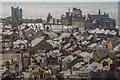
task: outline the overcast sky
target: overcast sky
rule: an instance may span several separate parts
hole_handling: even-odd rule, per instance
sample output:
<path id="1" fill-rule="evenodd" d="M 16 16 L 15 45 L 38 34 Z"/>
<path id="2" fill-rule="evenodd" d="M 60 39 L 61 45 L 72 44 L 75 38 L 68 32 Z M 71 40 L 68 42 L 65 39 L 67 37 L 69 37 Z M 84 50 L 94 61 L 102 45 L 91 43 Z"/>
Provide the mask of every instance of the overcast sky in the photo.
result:
<path id="1" fill-rule="evenodd" d="M 0 0 L 0 1 L 5 2 L 118 2 L 120 0 Z"/>

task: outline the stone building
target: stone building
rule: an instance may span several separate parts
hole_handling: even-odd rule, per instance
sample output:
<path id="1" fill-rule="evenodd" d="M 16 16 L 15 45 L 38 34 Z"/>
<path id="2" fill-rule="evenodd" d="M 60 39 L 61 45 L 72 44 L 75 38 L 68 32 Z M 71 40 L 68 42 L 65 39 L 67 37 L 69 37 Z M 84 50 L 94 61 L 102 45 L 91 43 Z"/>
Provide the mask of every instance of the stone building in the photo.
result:
<path id="1" fill-rule="evenodd" d="M 47 24 L 49 22 L 51 18 L 53 18 L 50 13 L 49 13 L 47 17 Z"/>
<path id="2" fill-rule="evenodd" d="M 107 13 L 101 14 L 101 13 L 100 9 L 98 13 L 99 14 L 93 15 L 88 14 L 87 16 L 83 15 L 82 14 L 82 10 L 75 8 L 73 8 L 72 12 L 70 12 L 70 8 L 68 12 L 66 12 L 66 15 L 62 15 L 61 18 L 61 24 L 64 25 L 69 26 L 67 25 L 76 26 L 80 28 L 88 28 L 86 29 L 94 28 L 98 28 L 111 29 L 115 29 L 116 23 L 115 19 L 110 18 L 108 14 Z"/>
<path id="3" fill-rule="evenodd" d="M 72 17 L 72 26 L 76 26 L 80 28 L 83 28 L 85 25 L 85 18 L 87 18 L 83 15 L 82 14 L 82 10 L 75 8 L 73 8 Z"/>
<path id="4" fill-rule="evenodd" d="M 40 38 L 36 38 L 30 42 L 29 47 L 28 47 L 30 51 L 30 54 L 32 54 L 44 51 L 46 48 L 47 51 L 52 50 L 53 46 L 50 44 L 45 40 L 44 41 L 44 36 Z"/>
<path id="5" fill-rule="evenodd" d="M 82 28 L 85 26 L 85 19 L 86 17 L 82 15 L 82 10 L 75 8 L 73 8 L 72 12 L 70 12 L 70 8 L 68 12 L 66 12 L 66 15 L 62 15 L 61 18 L 61 24 L 68 26 L 69 25 L 76 26 Z"/>
<path id="6" fill-rule="evenodd" d="M 11 7 L 11 14 L 12 20 L 11 24 L 12 26 L 12 30 L 10 30 L 14 32 L 13 33 L 11 37 L 11 38 L 12 48 L 13 46 L 13 42 L 18 39 L 19 39 L 19 31 L 18 27 L 21 23 L 22 17 L 22 10 L 21 8 L 20 10 L 18 6 L 17 8 Z"/>
<path id="7" fill-rule="evenodd" d="M 90 14 L 87 15 L 87 19 L 85 20 L 88 20 L 92 25 L 93 23 L 93 28 L 100 28 L 111 29 L 115 29 L 116 23 L 115 19 L 110 18 L 108 14 L 107 13 L 101 14 L 101 11 L 99 10 L 98 14 L 94 15 L 90 15 Z"/>
<path id="8" fill-rule="evenodd" d="M 66 12 L 66 15 L 62 15 L 61 18 L 61 24 L 68 26 L 66 25 L 72 25 L 72 13 L 70 12 L 70 8 L 68 12 Z"/>
<path id="9" fill-rule="evenodd" d="M 18 9 L 20 8 L 18 6 L 17 8 L 11 7 L 11 15 L 12 19 L 15 19 L 16 17 L 17 20 L 22 19 L 22 9 Z"/>

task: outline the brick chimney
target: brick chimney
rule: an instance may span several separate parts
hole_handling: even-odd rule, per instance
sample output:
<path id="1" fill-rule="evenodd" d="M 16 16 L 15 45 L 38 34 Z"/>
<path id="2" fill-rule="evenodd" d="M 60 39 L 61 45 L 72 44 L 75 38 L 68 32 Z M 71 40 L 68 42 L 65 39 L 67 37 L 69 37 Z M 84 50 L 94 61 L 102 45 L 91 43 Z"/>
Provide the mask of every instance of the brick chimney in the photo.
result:
<path id="1" fill-rule="evenodd" d="M 79 44 L 76 44 L 76 48 L 79 48 Z"/>
<path id="2" fill-rule="evenodd" d="M 74 54 L 73 57 L 77 57 L 77 54 Z"/>
<path id="3" fill-rule="evenodd" d="M 62 61 L 60 61 L 60 71 L 62 71 Z"/>
<path id="4" fill-rule="evenodd" d="M 70 44 L 73 45 L 73 40 L 72 41 L 71 39 Z"/>
<path id="5" fill-rule="evenodd" d="M 114 64 L 110 64 L 110 71 L 115 71 L 116 69 L 116 65 Z"/>
<path id="6" fill-rule="evenodd" d="M 107 66 L 108 64 L 108 63 L 104 61 L 103 63 L 103 67 Z"/>
<path id="7" fill-rule="evenodd" d="M 13 60 L 12 58 L 12 62 L 13 64 Z"/>
<path id="8" fill-rule="evenodd" d="M 53 17 L 53 24 L 55 24 L 55 19 Z"/>
<path id="9" fill-rule="evenodd" d="M 85 64 L 88 64 L 88 62 L 85 62 Z"/>
<path id="10" fill-rule="evenodd" d="M 64 39 L 67 44 L 69 41 L 69 40 L 66 36 Z"/>
<path id="11" fill-rule="evenodd" d="M 90 59 L 90 63 L 95 62 L 95 59 Z"/>

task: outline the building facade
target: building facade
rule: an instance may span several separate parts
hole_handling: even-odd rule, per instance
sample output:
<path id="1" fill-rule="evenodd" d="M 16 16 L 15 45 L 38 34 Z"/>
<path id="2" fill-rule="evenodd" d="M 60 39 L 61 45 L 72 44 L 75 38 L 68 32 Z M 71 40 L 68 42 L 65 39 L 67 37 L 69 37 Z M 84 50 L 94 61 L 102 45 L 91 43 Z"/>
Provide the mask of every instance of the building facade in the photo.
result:
<path id="1" fill-rule="evenodd" d="M 20 7 L 20 10 L 18 6 L 17 8 L 11 7 L 11 15 L 12 19 L 15 19 L 16 17 L 17 20 L 22 19 L 22 9 Z"/>
<path id="2" fill-rule="evenodd" d="M 101 14 L 101 13 L 100 9 L 98 13 L 99 14 L 93 15 L 88 14 L 87 16 L 83 15 L 82 14 L 82 10 L 81 9 L 73 8 L 72 12 L 70 12 L 70 8 L 68 12 L 66 12 L 66 15 L 62 15 L 61 18 L 61 24 L 64 25 L 69 26 L 67 25 L 76 26 L 80 28 L 88 28 L 86 29 L 94 28 L 98 28 L 111 29 L 115 29 L 116 25 L 116 23 L 115 19 L 110 18 L 108 14 L 108 13 Z"/>
<path id="3" fill-rule="evenodd" d="M 94 15 L 90 15 L 90 14 L 87 15 L 87 19 L 89 22 L 93 24 L 93 28 L 98 28 L 111 29 L 115 29 L 116 25 L 116 23 L 115 19 L 110 18 L 108 14 L 108 13 L 101 14 L 101 11 L 99 10 L 98 14 Z"/>

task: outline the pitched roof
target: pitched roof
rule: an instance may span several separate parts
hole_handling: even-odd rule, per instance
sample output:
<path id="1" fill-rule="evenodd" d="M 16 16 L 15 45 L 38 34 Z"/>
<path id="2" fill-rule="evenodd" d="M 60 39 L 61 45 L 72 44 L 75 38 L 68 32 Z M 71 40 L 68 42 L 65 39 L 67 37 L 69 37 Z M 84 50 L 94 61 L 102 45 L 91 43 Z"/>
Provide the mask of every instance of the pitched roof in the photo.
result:
<path id="1" fill-rule="evenodd" d="M 39 75 L 39 72 L 33 72 L 34 77 L 39 77 L 40 73 Z"/>
<path id="2" fill-rule="evenodd" d="M 53 40 L 49 40 L 47 41 L 51 46 L 52 44 L 53 48 L 57 46 L 51 41 Z"/>
<path id="3" fill-rule="evenodd" d="M 31 74 L 33 74 L 33 72 L 39 72 L 39 70 L 42 70 L 44 74 L 45 73 L 47 72 L 40 67 L 38 67 L 36 68 L 33 70 L 32 70 Z"/>
<path id="4" fill-rule="evenodd" d="M 21 56 L 20 55 L 22 54 L 2 54 L 2 59 L 5 60 L 9 60 L 17 58 L 19 58 L 20 60 Z"/>
<path id="5" fill-rule="evenodd" d="M 116 51 L 120 51 L 120 44 L 119 44 L 112 50 Z"/>
<path id="6" fill-rule="evenodd" d="M 81 62 L 76 64 L 72 67 L 79 68 L 80 68 L 82 63 L 83 65 L 84 63 L 85 62 Z"/>
<path id="7" fill-rule="evenodd" d="M 35 39 L 31 41 L 30 46 L 33 47 L 43 40 L 44 36 L 40 38 L 35 38 Z"/>
<path id="8" fill-rule="evenodd" d="M 94 62 L 90 64 L 87 68 L 89 70 L 95 70 L 95 71 L 103 68 L 102 65 L 102 64 Z"/>
<path id="9" fill-rule="evenodd" d="M 72 54 L 76 54 L 79 55 L 81 52 L 81 50 L 78 50 L 76 51 Z"/>
<path id="10" fill-rule="evenodd" d="M 111 41 L 110 40 L 108 47 L 108 49 L 112 50 L 113 49 Z"/>
<path id="11" fill-rule="evenodd" d="M 102 57 L 104 52 L 105 53 L 107 54 L 105 55 L 109 55 L 110 54 L 110 50 L 108 49 L 97 49 L 97 51 L 98 55 Z"/>
<path id="12" fill-rule="evenodd" d="M 64 46 L 62 47 L 66 49 L 71 45 L 71 44 L 69 43 Z"/>
<path id="13" fill-rule="evenodd" d="M 61 40 L 66 37 L 69 37 L 71 33 L 65 33 L 61 34 L 61 36 L 57 39 L 60 40 Z"/>
<path id="14" fill-rule="evenodd" d="M 69 55 L 70 56 L 66 56 L 62 61 L 66 61 L 66 62 L 73 59 L 73 56 Z"/>
<path id="15" fill-rule="evenodd" d="M 58 35 L 55 33 L 51 31 L 47 32 L 49 31 L 43 31 L 44 33 L 49 35 L 50 36 L 48 37 L 57 38 Z"/>
<path id="16" fill-rule="evenodd" d="M 42 30 L 37 31 L 34 35 L 33 33 L 32 38 L 33 39 L 37 37 L 39 38 L 43 36 L 44 36 L 44 34 Z"/>
<path id="17" fill-rule="evenodd" d="M 16 79 L 11 76 L 6 76 L 2 79 L 0 80 L 14 80 Z"/>
<path id="18" fill-rule="evenodd" d="M 94 35 L 89 35 L 87 39 L 88 40 L 90 40 L 93 36 Z"/>
<path id="19" fill-rule="evenodd" d="M 78 55 L 81 55 L 82 57 L 86 57 L 90 55 L 91 54 L 87 52 L 83 52 Z"/>
<path id="20" fill-rule="evenodd" d="M 95 19 L 108 18 L 108 15 L 88 15 L 88 19 L 93 22 Z"/>
<path id="21" fill-rule="evenodd" d="M 94 43 L 92 44 L 87 47 L 92 48 L 98 44 L 96 43 Z"/>

